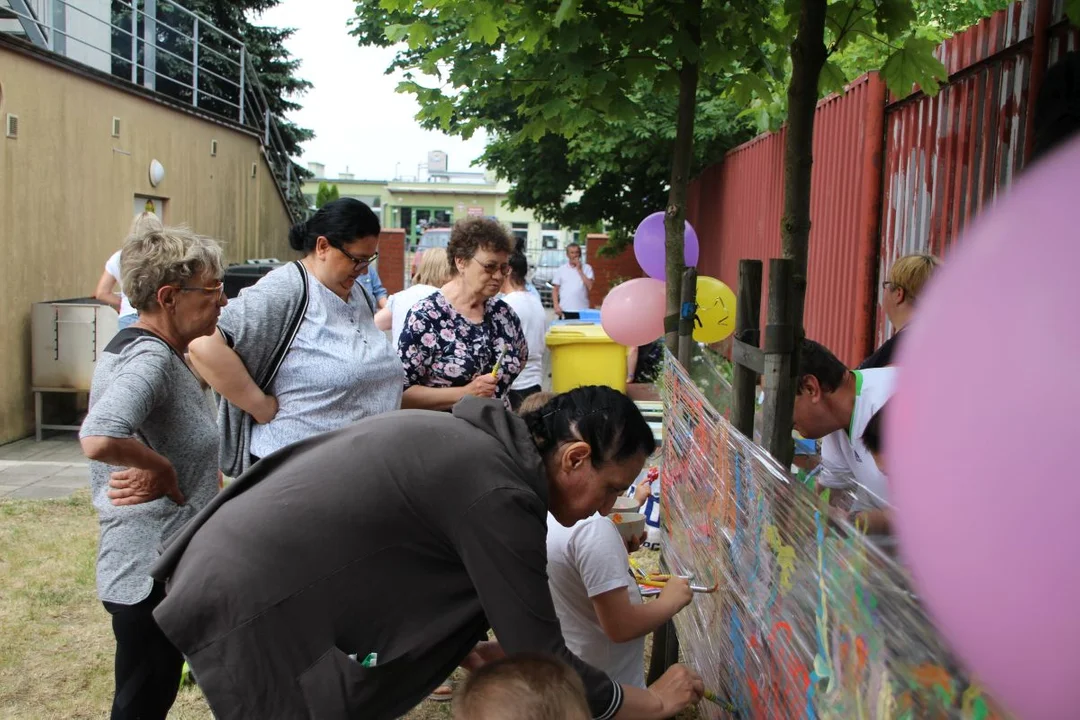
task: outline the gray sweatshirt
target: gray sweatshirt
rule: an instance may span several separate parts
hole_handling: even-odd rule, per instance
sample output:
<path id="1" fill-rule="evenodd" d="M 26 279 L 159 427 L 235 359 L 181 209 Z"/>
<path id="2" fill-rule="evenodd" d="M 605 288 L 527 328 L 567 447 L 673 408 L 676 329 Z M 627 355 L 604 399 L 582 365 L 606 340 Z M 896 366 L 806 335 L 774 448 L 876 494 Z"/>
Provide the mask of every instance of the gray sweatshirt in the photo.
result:
<path id="1" fill-rule="evenodd" d="M 265 392 L 269 387 L 298 331 L 308 304 L 308 292 L 305 269 L 296 261 L 273 270 L 252 286 L 246 288 L 223 309 L 217 326 L 228 344 L 238 354 L 254 382 Z M 224 398 L 219 396 L 220 461 L 222 472 L 231 477 L 237 477 L 250 466 L 250 440 L 253 417 Z"/>
<path id="2" fill-rule="evenodd" d="M 171 540 L 152 574 L 168 583 L 168 595 L 154 614 L 163 631 L 187 657 L 217 718 L 394 718 L 406 712 L 442 682 L 490 628 L 508 653 L 531 651 L 553 654 L 570 663 L 582 677 L 595 718 L 611 718 L 623 703 L 621 687 L 567 651 L 550 594 L 546 572 L 547 476 L 525 423 L 497 401 L 467 397 L 449 413 L 401 411 L 363 420 L 352 426 L 293 445 L 260 461 Z M 371 668 L 351 660 L 349 655 L 370 659 Z"/>

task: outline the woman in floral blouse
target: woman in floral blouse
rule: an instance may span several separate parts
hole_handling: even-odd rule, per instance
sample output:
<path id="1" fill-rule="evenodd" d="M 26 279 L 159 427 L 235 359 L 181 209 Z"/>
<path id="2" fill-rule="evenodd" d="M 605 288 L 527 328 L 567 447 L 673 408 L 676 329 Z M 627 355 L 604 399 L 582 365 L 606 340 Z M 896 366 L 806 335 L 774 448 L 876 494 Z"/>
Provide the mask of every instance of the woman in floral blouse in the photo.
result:
<path id="1" fill-rule="evenodd" d="M 512 383 L 523 368 L 528 357 L 528 347 L 517 316 L 505 302 L 495 299 L 509 270 L 508 260 L 512 242 L 506 230 L 496 221 L 483 218 L 468 218 L 455 223 L 447 249 L 452 278 L 441 290 L 416 304 L 409 313 L 397 347 L 405 369 L 405 388 L 401 407 L 437 410 L 448 410 L 465 395 L 502 398 L 506 396 Z"/>

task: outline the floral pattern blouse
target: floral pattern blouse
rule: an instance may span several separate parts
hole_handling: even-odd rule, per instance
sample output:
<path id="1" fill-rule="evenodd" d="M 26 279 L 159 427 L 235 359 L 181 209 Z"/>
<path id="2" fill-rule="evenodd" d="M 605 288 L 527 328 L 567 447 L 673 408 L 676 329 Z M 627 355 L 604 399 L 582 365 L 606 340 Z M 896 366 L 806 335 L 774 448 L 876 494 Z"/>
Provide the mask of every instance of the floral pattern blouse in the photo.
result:
<path id="1" fill-rule="evenodd" d="M 454 308 L 442 293 L 435 293 L 415 304 L 408 314 L 399 340 L 398 351 L 404 366 L 406 389 L 414 385 L 439 388 L 466 386 L 478 375 L 491 372 L 500 358 L 496 397 L 505 397 L 512 383 L 523 369 L 528 357 L 528 346 L 518 318 L 509 305 L 498 299 L 487 300 L 483 322 L 472 323 Z"/>

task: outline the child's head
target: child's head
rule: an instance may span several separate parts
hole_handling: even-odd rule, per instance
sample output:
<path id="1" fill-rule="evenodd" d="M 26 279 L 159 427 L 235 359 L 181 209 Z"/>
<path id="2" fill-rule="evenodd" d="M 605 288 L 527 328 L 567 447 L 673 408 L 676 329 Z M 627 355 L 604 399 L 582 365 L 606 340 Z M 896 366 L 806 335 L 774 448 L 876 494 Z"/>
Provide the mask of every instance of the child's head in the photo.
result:
<path id="1" fill-rule="evenodd" d="M 888 473 L 884 464 L 883 443 L 883 437 L 886 408 L 889 404 L 885 403 L 869 420 L 862 436 L 863 443 L 872 456 L 879 470 L 883 473 Z"/>
<path id="2" fill-rule="evenodd" d="M 544 406 L 557 395 L 554 393 L 541 391 L 533 394 L 524 399 L 517 412 L 520 416 L 540 409 Z"/>
<path id="3" fill-rule="evenodd" d="M 589 720 L 592 716 L 587 703 L 584 688 L 578 675 L 568 666 L 554 657 L 536 654 L 524 653 L 488 663 L 471 674 L 455 696 L 453 706 L 455 720 Z"/>

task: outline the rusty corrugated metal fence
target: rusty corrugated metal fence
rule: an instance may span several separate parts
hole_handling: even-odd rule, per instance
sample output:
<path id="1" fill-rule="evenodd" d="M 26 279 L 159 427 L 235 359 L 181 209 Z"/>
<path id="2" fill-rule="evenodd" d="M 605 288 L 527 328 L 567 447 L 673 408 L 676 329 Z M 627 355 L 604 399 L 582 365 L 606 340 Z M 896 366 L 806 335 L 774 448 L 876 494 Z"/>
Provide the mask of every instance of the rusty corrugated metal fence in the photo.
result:
<path id="1" fill-rule="evenodd" d="M 879 202 L 878 184 L 885 89 L 877 74 L 866 75 L 851 84 L 843 95 L 833 95 L 819 102 L 815 124 L 811 206 L 811 227 L 805 324 L 809 335 L 823 342 L 847 362 L 853 362 L 871 346 L 869 313 L 873 303 L 872 287 L 876 277 L 873 261 Z M 759 137 L 731 151 L 720 164 L 711 168 L 696 181 L 689 216 L 703 242 L 699 272 L 719 278 L 735 288 L 740 258 L 766 259 L 779 256 L 781 249 L 780 228 L 783 200 L 783 170 L 785 130 Z M 767 277 L 762 295 L 767 298 Z"/>
<path id="2" fill-rule="evenodd" d="M 854 82 L 841 94 L 820 101 L 815 120 L 811 224 L 805 323 L 808 336 L 822 342 L 847 363 L 855 365 L 892 331 L 878 306 L 878 290 L 896 257 L 913 252 L 944 253 L 962 230 L 1022 171 L 1028 134 L 1033 65 L 1042 69 L 1078 46 L 1078 32 L 1064 20 L 1063 0 L 1021 0 L 941 44 L 937 52 L 951 77 L 935 98 L 918 93 L 889 103 L 882 82 L 873 73 Z M 759 137 L 727 153 L 723 162 L 707 169 L 691 186 L 689 216 L 702 240 L 700 271 L 736 287 L 738 259 L 780 256 L 784 130 Z M 1044 57 L 1034 59 L 1036 18 L 1040 2 L 1050 3 Z"/>
<path id="3" fill-rule="evenodd" d="M 950 81 L 935 98 L 918 93 L 886 107 L 886 152 L 878 275 L 879 281 L 885 280 L 893 262 L 902 255 L 923 251 L 942 256 L 973 219 L 997 198 L 1023 168 L 1025 157 L 1025 138 L 1032 120 L 1029 105 L 1037 0 L 1021 0 L 943 43 L 937 53 L 950 75 Z M 1066 51 L 1076 48 L 1076 32 L 1065 23 L 1061 0 L 1052 10 L 1048 61 L 1052 64 Z M 877 342 L 884 341 L 892 331 L 879 304 L 876 314 Z"/>

